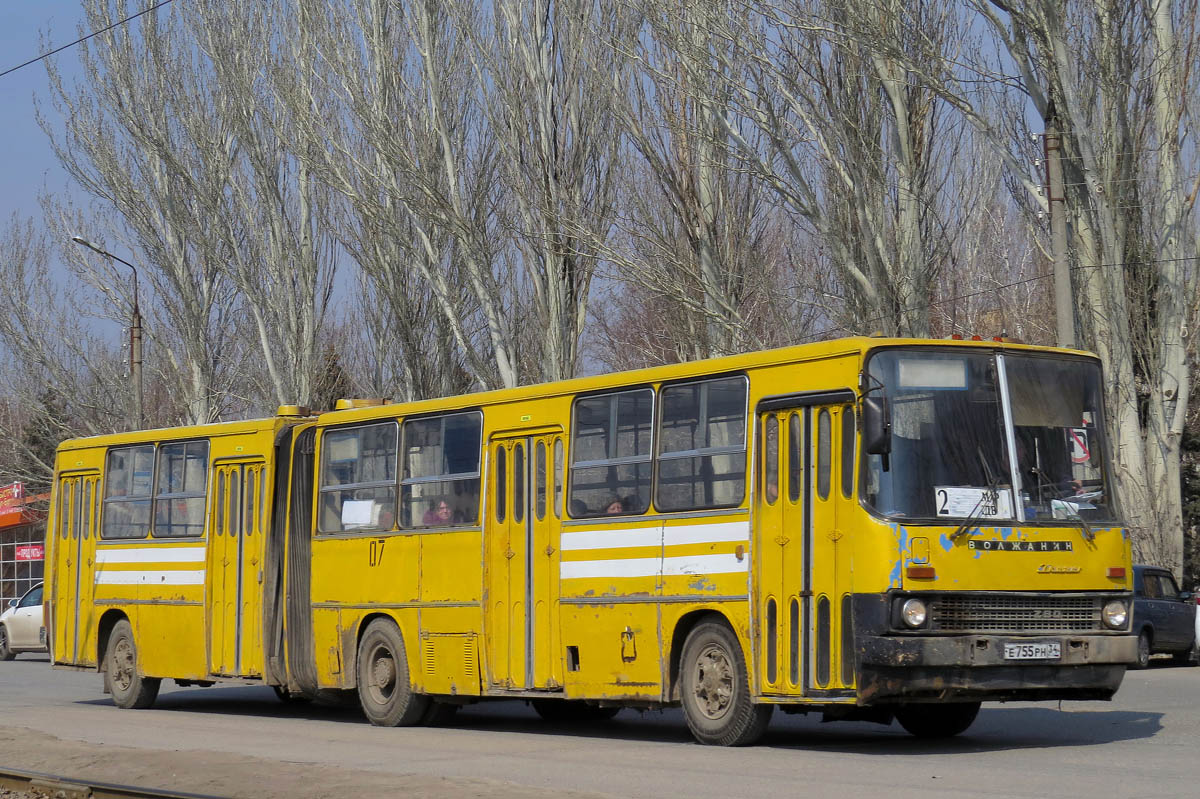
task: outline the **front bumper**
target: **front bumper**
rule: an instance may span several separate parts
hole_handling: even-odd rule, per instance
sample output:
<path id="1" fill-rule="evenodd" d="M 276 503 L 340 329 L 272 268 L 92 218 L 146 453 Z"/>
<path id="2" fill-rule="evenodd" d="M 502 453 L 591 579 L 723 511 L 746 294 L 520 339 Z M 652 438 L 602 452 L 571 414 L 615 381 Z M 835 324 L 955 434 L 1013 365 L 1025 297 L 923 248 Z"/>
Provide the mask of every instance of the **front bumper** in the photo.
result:
<path id="1" fill-rule="evenodd" d="M 865 635 L 858 637 L 859 699 L 863 705 L 898 701 L 1096 699 L 1110 699 L 1119 686 L 1127 665 L 1136 658 L 1137 638 L 1133 635 L 1047 635 L 1029 636 L 969 635 L 933 636 Z M 1010 641 L 1060 641 L 1061 658 L 1054 661 L 1015 661 L 1003 659 L 1003 644 Z"/>

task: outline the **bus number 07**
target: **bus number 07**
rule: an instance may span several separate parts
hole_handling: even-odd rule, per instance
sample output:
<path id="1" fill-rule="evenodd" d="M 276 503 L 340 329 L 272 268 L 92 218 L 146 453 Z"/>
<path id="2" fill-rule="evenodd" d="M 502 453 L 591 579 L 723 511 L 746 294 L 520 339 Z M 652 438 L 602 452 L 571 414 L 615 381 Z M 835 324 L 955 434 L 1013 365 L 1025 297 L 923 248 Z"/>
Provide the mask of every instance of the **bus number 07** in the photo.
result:
<path id="1" fill-rule="evenodd" d="M 370 540 L 369 548 L 368 561 L 370 567 L 374 567 L 381 564 L 386 540 L 383 539 Z"/>

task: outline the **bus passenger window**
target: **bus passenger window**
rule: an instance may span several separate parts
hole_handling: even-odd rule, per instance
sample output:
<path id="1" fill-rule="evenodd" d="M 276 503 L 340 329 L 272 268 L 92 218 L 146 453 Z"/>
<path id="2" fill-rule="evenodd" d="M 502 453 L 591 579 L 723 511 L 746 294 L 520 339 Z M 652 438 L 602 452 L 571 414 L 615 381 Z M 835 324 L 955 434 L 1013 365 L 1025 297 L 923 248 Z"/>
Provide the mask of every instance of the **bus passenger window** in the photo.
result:
<path id="1" fill-rule="evenodd" d="M 789 417 L 788 430 L 788 496 L 790 502 L 795 503 L 800 499 L 803 476 L 803 461 L 802 418 L 799 413 L 794 413 Z"/>
<path id="2" fill-rule="evenodd" d="M 215 522 L 215 531 L 217 536 L 224 535 L 224 526 L 226 514 L 226 503 L 227 499 L 225 482 L 226 474 L 225 469 L 218 470 L 216 497 L 215 500 L 216 509 Z"/>
<path id="3" fill-rule="evenodd" d="M 820 410 L 818 421 L 817 481 L 817 490 L 819 498 L 823 500 L 828 498 L 830 489 L 831 453 L 831 422 L 828 410 Z"/>
<path id="4" fill-rule="evenodd" d="M 358 530 L 390 529 L 396 501 L 397 426 L 394 421 L 357 427 L 324 431 L 321 441 L 321 474 L 318 513 L 318 531 L 324 533 Z"/>
<path id="5" fill-rule="evenodd" d="M 516 522 L 523 522 L 526 501 L 525 492 L 525 469 L 524 446 L 521 442 L 514 447 L 513 460 L 513 517 Z"/>
<path id="6" fill-rule="evenodd" d="M 150 444 L 110 449 L 106 460 L 105 491 L 103 506 L 101 537 L 107 539 L 146 538 L 150 527 L 153 480 L 154 446 Z"/>
<path id="7" fill-rule="evenodd" d="M 764 463 L 763 494 L 766 502 L 772 506 L 777 501 L 779 493 L 779 430 L 778 417 L 774 414 L 770 414 L 766 419 L 764 435 Z"/>
<path id="8" fill-rule="evenodd" d="M 563 489 L 563 443 L 561 438 L 556 438 L 554 444 L 554 486 L 553 490 L 554 498 L 554 512 L 556 517 L 561 519 L 563 515 L 562 501 Z"/>
<path id="9" fill-rule="evenodd" d="M 506 518 L 507 478 L 506 450 L 502 444 L 496 448 L 495 481 L 495 496 L 496 518 L 497 522 L 504 522 Z"/>
<path id="10" fill-rule="evenodd" d="M 615 508 L 615 515 L 641 514 L 649 508 L 651 480 L 651 452 L 653 417 L 653 389 L 645 388 L 605 395 L 585 397 L 575 400 L 572 423 L 572 459 L 570 467 L 569 515 L 574 518 L 605 515 Z"/>
<path id="11" fill-rule="evenodd" d="M 855 454 L 856 448 L 856 435 L 855 412 L 853 406 L 845 406 L 842 411 L 841 462 L 841 489 L 844 497 L 849 498 L 853 495 Z"/>
<path id="12" fill-rule="evenodd" d="M 545 518 L 547 505 L 547 478 L 546 447 L 544 442 L 538 441 L 536 449 L 536 462 L 534 475 L 535 489 L 535 507 L 536 517 L 539 522 Z"/>
<path id="13" fill-rule="evenodd" d="M 746 412 L 747 378 L 739 376 L 667 386 L 661 390 L 662 407 L 656 505 L 661 510 L 685 510 L 737 506 L 744 497 L 746 461 Z"/>
<path id="14" fill-rule="evenodd" d="M 154 503 L 154 537 L 197 537 L 203 534 L 206 504 L 206 485 L 209 446 L 207 441 L 192 441 L 160 445 L 157 455 L 158 467 L 157 490 Z"/>
<path id="15" fill-rule="evenodd" d="M 445 527 L 477 524 L 479 519 L 482 415 L 477 411 L 406 421 L 403 426 L 403 478 L 400 483 L 403 527 Z"/>

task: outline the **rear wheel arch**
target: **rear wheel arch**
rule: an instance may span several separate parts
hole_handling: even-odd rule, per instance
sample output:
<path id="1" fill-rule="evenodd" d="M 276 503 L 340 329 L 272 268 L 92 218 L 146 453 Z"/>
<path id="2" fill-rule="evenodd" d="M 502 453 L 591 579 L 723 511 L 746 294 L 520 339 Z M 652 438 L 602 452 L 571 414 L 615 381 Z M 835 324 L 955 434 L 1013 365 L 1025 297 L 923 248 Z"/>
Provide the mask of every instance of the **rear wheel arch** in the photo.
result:
<path id="1" fill-rule="evenodd" d="M 106 670 L 105 661 L 108 643 L 113 629 L 118 622 L 123 620 L 129 621 L 127 616 L 122 610 L 110 609 L 103 614 L 98 624 L 97 645 L 97 671 L 102 672 Z"/>
<path id="2" fill-rule="evenodd" d="M 374 611 L 363 616 L 358 623 L 353 641 L 353 647 L 347 637 L 343 639 L 343 672 L 350 681 L 350 685 L 343 684 L 346 689 L 357 689 L 357 659 L 360 645 L 367 630 L 373 622 L 379 619 L 387 620 L 397 628 L 406 645 L 406 656 L 411 676 L 416 677 L 413 671 L 414 663 L 414 655 L 409 649 L 410 636 L 406 634 L 404 625 L 394 616 L 386 612 Z"/>
<path id="3" fill-rule="evenodd" d="M 681 697 L 680 688 L 680 666 L 684 647 L 689 635 L 695 627 L 706 622 L 725 624 L 740 642 L 740 638 L 727 616 L 719 611 L 708 609 L 687 612 L 676 623 L 672 633 L 668 671 L 667 698 L 671 701 L 679 701 Z"/>

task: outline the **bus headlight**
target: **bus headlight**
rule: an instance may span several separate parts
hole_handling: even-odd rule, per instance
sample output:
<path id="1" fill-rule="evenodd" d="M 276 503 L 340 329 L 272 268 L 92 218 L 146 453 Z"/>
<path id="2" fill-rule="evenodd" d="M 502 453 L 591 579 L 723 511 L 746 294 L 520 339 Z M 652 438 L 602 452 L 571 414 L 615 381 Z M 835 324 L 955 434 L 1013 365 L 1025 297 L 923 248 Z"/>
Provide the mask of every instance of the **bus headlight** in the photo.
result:
<path id="1" fill-rule="evenodd" d="M 905 624 L 912 628 L 920 628 L 925 624 L 927 617 L 927 610 L 926 605 L 923 600 L 916 598 L 910 598 L 903 605 L 901 609 L 901 616 Z"/>
<path id="2" fill-rule="evenodd" d="M 1128 620 L 1128 615 L 1126 603 L 1121 600 L 1112 600 L 1105 604 L 1102 613 L 1102 618 L 1106 626 L 1115 629 L 1124 629 Z"/>

